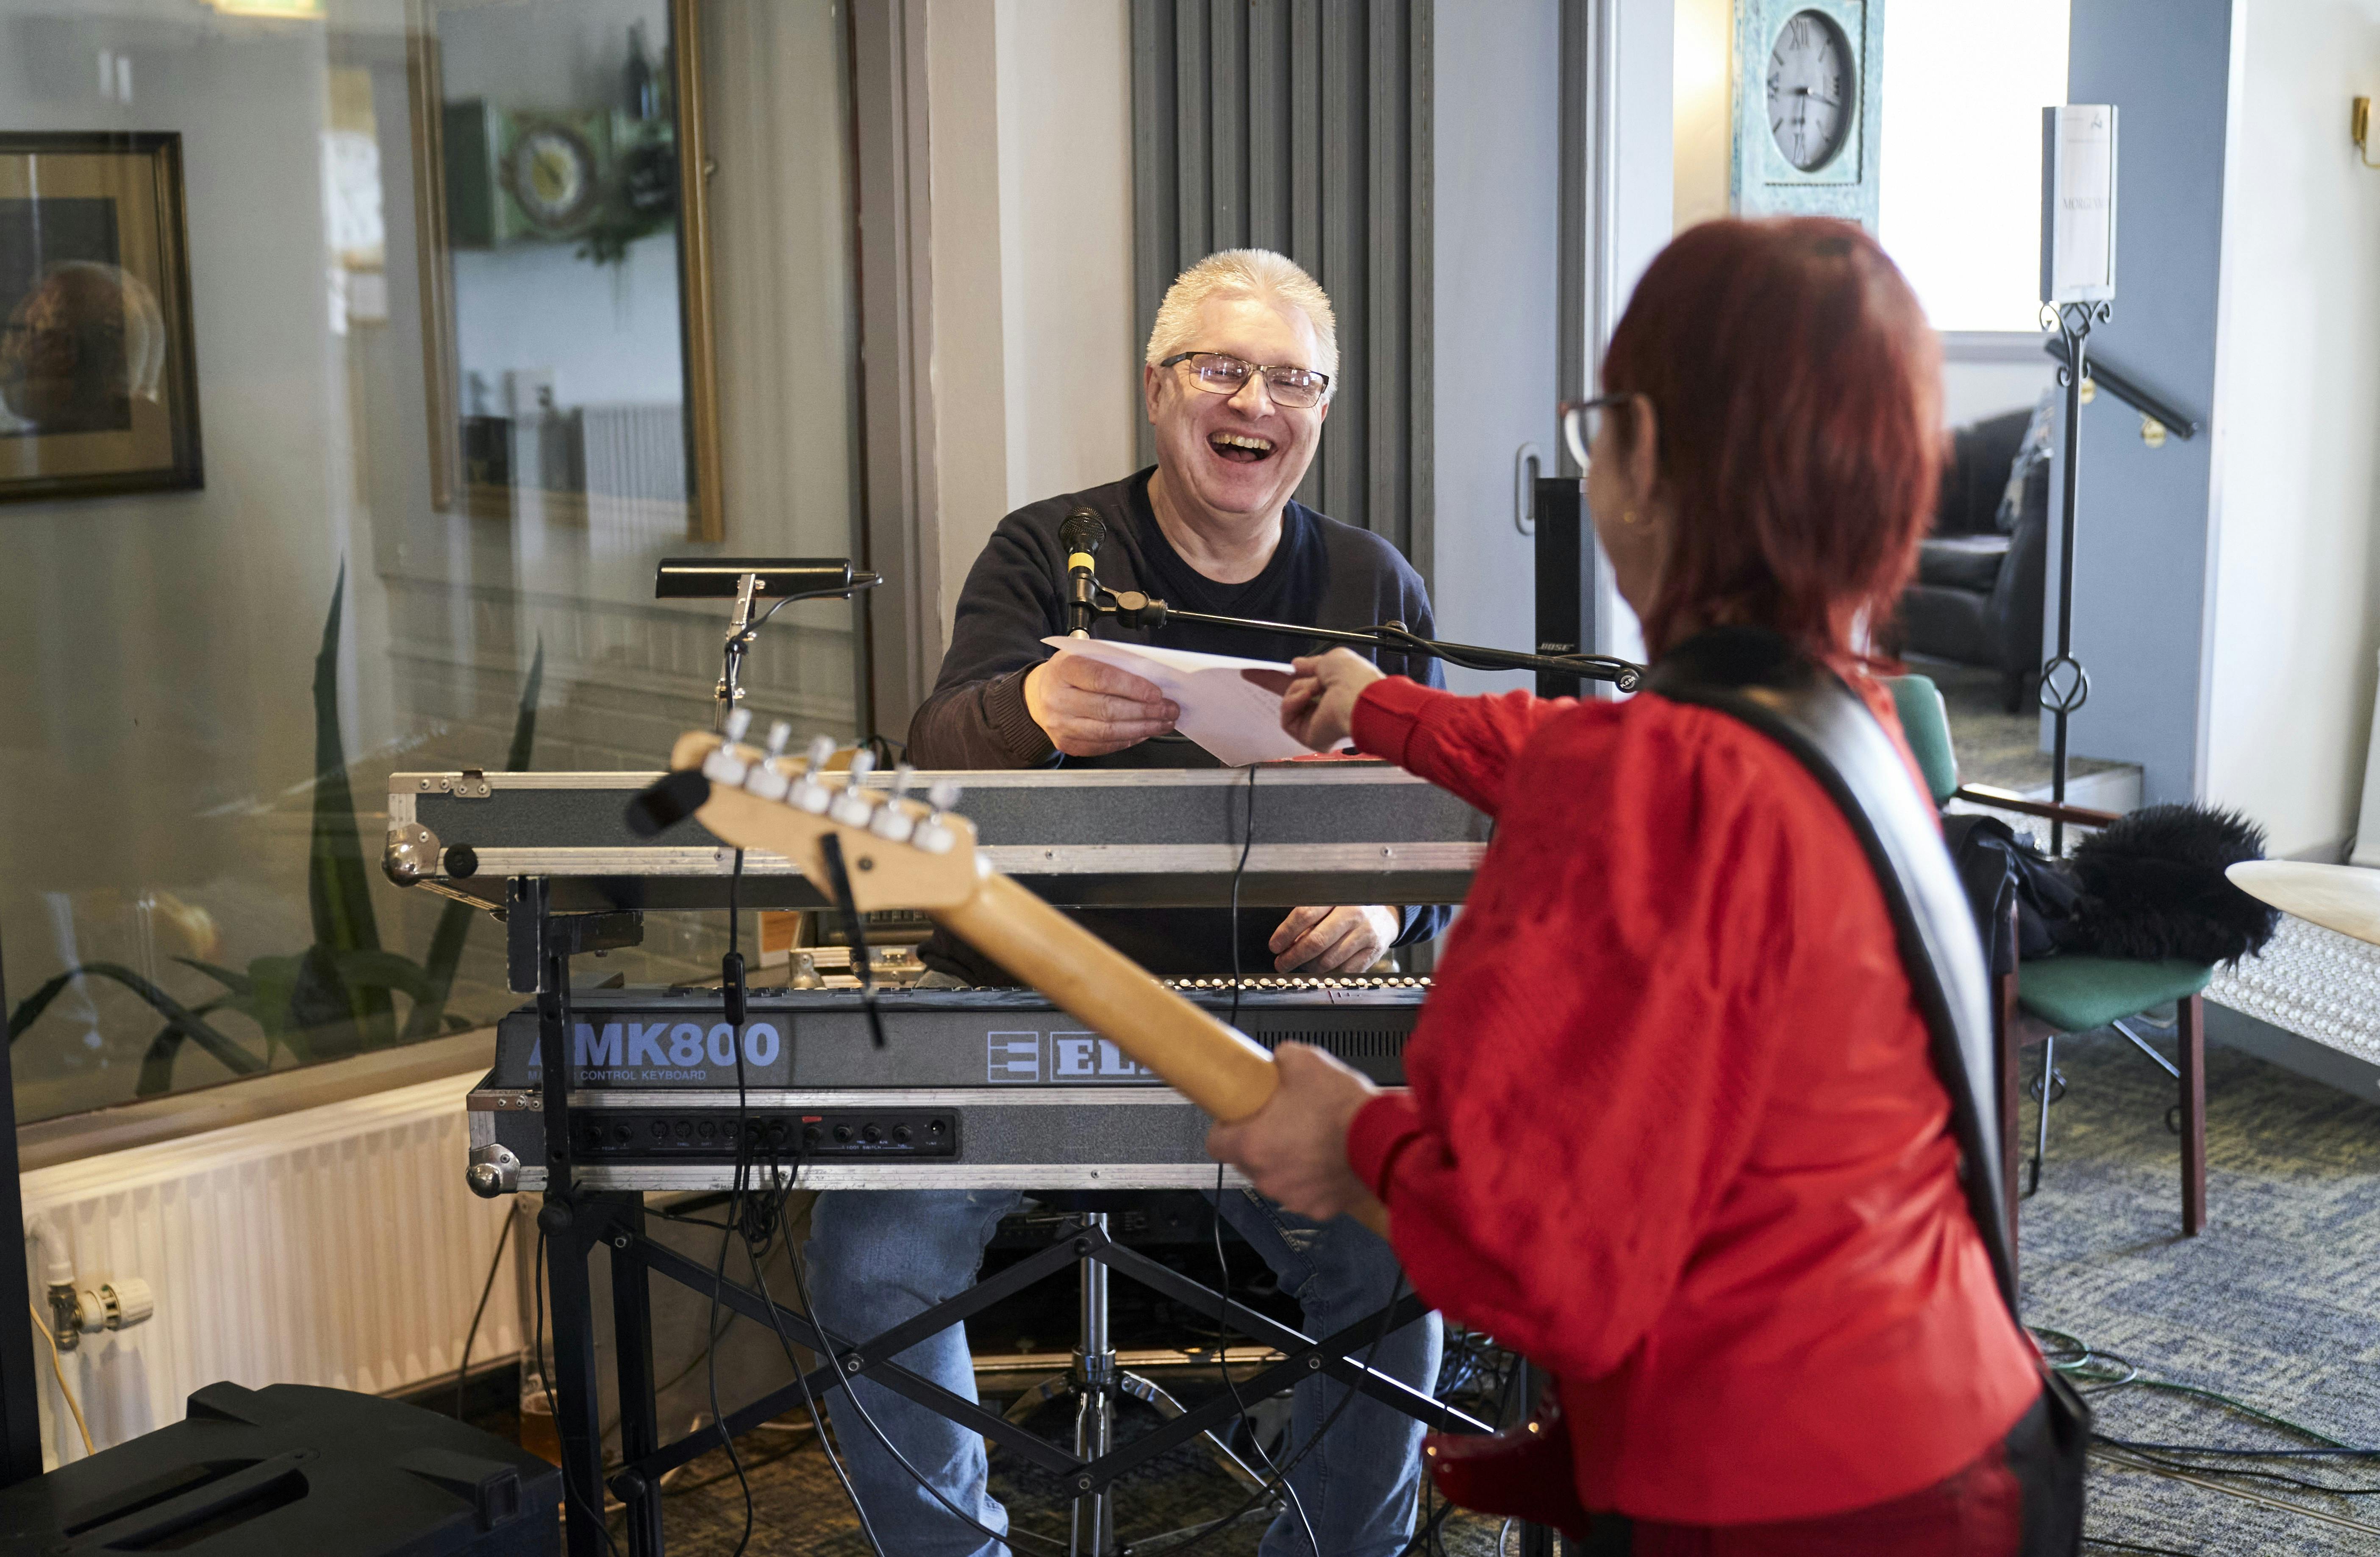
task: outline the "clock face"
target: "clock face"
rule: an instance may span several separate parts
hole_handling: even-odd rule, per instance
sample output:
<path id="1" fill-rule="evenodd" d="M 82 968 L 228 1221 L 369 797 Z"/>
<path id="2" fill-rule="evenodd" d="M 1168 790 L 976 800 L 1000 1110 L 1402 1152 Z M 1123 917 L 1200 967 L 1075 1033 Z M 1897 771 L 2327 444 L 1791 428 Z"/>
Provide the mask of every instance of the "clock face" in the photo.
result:
<path id="1" fill-rule="evenodd" d="M 595 191 L 596 180 L 591 152 L 583 140 L 562 127 L 543 126 L 524 132 L 510 154 L 511 189 L 526 214 L 536 224 L 550 228 L 564 227 L 585 212 Z"/>
<path id="2" fill-rule="evenodd" d="M 1817 10 L 1803 10 L 1789 18 L 1774 42 L 1766 81 L 1767 116 L 1771 134 L 1780 152 L 1799 170 L 1811 173 L 1830 162 L 1841 149 L 1862 89 L 1849 40 L 1832 19 Z"/>

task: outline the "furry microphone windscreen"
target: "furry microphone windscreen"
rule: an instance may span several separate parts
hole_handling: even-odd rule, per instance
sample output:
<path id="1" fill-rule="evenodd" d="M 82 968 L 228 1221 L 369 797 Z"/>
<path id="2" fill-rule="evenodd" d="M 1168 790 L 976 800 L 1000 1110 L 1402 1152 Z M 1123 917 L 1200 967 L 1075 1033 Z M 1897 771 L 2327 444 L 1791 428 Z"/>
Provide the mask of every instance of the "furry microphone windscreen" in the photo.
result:
<path id="1" fill-rule="evenodd" d="M 2231 962 L 2259 951 L 2277 930 L 2279 913 L 2229 882 L 2225 869 L 2234 862 L 2264 858 L 2265 831 L 2237 810 L 2169 803 L 2130 812 L 2076 846 L 2071 864 L 2082 888 L 2069 934 L 2075 948 L 2107 956 L 2212 964 Z"/>

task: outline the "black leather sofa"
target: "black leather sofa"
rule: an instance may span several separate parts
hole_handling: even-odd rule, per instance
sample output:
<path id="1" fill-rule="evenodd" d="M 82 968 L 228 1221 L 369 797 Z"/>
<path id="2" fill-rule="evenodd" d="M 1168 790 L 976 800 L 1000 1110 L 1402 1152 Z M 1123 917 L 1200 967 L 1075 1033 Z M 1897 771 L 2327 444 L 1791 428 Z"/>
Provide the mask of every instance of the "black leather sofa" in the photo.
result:
<path id="1" fill-rule="evenodd" d="M 2035 683 L 2042 657 L 2049 465 L 2046 459 L 2033 466 L 2024 481 L 2022 501 L 2002 529 L 2001 502 L 2032 414 L 2022 409 L 1955 430 L 1933 529 L 1923 542 L 1917 577 L 1901 598 L 1897 634 L 1900 651 L 1996 670 L 2003 676 L 2006 707 L 2020 712 L 2028 687 Z"/>

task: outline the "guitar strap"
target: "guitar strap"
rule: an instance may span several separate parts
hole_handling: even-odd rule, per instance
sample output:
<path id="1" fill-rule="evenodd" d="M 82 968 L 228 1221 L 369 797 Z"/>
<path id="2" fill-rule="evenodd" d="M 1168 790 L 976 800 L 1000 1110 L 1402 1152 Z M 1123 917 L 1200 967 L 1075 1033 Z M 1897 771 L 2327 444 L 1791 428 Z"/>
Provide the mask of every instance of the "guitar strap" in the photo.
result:
<path id="1" fill-rule="evenodd" d="M 1931 1038 L 1931 1058 L 1949 1097 L 1965 1196 L 2011 1318 L 2019 1317 L 2010 1232 L 2005 1214 L 1999 1142 L 1998 1052 L 1983 946 L 1969 903 L 1944 845 L 1937 818 L 1920 792 L 1900 750 L 1863 700 L 1840 677 L 1798 653 L 1783 638 L 1760 628 L 1721 627 L 1706 630 L 1667 652 L 1652 673 L 1648 687 L 1669 699 L 1725 712 L 1778 743 L 1815 777 L 1844 815 L 1873 867 L 1895 926 L 1901 957 Z M 2089 1410 L 2065 1378 L 2044 1367 L 2044 1393 L 2052 1462 L 2040 1488 L 2028 1484 L 2022 1551 L 2027 1557 L 2078 1551 Z"/>

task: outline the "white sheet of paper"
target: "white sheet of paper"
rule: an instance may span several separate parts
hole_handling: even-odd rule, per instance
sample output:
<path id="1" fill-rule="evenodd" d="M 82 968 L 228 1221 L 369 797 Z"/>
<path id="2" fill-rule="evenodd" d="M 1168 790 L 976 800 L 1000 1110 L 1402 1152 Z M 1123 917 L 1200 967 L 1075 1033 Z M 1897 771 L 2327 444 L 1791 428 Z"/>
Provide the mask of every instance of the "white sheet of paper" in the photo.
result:
<path id="1" fill-rule="evenodd" d="M 1292 673 L 1287 663 L 1093 639 L 1050 637 L 1042 640 L 1060 652 L 1082 655 L 1119 667 L 1157 686 L 1182 709 L 1175 727 L 1226 765 L 1239 766 L 1306 755 L 1308 749 L 1280 728 L 1280 697 L 1243 678 L 1241 671 L 1251 668 Z"/>

